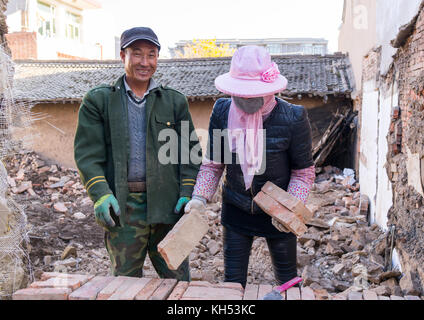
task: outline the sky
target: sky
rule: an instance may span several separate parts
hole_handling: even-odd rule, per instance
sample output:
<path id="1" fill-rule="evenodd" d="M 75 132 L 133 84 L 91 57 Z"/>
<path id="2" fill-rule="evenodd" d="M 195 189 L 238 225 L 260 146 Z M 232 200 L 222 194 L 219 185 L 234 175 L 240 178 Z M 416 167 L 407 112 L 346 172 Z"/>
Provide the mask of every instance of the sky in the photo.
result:
<path id="1" fill-rule="evenodd" d="M 213 0 L 209 1 L 198 0 L 99 0 L 103 9 L 87 12 L 85 20 L 89 30 L 95 30 L 95 32 L 87 32 L 86 38 L 108 43 L 107 48 L 112 46 L 114 36 L 120 37 L 121 32 L 135 26 L 147 26 L 153 29 L 157 35 L 162 46 L 161 57 L 165 58 L 168 54 L 168 47 L 172 47 L 180 40 L 189 40 L 203 38 L 234 38 L 238 39 L 261 38 L 287 38 L 294 37 L 323 38 L 329 41 L 328 49 L 330 53 L 337 51 L 339 30 L 342 20 L 343 0 Z"/>

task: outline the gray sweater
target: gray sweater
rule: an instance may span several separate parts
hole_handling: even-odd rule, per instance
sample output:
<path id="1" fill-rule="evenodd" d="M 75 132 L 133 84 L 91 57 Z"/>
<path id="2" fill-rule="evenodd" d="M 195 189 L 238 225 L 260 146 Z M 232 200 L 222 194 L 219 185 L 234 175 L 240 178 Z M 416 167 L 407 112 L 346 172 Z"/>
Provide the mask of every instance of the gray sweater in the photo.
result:
<path id="1" fill-rule="evenodd" d="M 151 78 L 148 89 L 142 98 L 137 97 L 126 82 L 124 76 L 124 82 L 127 95 L 129 130 L 130 149 L 130 153 L 128 167 L 128 181 L 146 181 L 146 156 L 145 152 L 146 148 L 146 115 L 145 113 L 146 97 L 149 94 L 150 90 L 158 86 L 156 82 Z"/>

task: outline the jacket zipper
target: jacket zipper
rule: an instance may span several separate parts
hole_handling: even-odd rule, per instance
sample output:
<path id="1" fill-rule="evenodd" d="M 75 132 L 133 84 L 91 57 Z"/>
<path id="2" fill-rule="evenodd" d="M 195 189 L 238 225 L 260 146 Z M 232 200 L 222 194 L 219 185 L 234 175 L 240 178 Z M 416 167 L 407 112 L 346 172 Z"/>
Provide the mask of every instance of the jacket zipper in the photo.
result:
<path id="1" fill-rule="evenodd" d="M 253 197 L 254 199 L 253 190 L 253 186 L 254 178 L 253 178 L 250 190 L 251 192 L 252 199 L 251 202 L 251 214 L 254 214 L 253 209 Z"/>

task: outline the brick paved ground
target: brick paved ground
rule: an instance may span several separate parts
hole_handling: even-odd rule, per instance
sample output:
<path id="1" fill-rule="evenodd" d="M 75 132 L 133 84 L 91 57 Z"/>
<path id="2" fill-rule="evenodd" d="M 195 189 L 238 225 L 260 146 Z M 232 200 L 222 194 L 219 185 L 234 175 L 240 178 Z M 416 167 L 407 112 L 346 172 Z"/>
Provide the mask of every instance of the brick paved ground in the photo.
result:
<path id="1" fill-rule="evenodd" d="M 16 291 L 13 295 L 13 300 L 146 300 L 260 300 L 274 288 L 270 285 L 262 285 L 248 284 L 244 290 L 240 284 L 234 283 L 224 283 L 214 284 L 204 281 L 197 281 L 187 282 L 170 279 L 142 278 L 83 275 L 49 272 L 45 272 L 39 281 L 34 282 L 27 288 Z M 402 297 L 394 296 L 378 296 L 374 291 L 354 292 L 349 292 L 332 296 L 324 290 L 314 290 L 308 287 L 296 288 L 292 287 L 282 296 L 286 300 L 403 300 L 421 300 L 421 297 L 409 296 Z"/>

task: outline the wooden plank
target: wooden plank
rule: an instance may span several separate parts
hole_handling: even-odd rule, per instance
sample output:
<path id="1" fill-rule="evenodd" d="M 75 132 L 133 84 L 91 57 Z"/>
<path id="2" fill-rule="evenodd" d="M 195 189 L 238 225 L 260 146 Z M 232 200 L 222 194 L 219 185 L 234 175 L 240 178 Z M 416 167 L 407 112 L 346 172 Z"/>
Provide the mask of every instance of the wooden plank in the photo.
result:
<path id="1" fill-rule="evenodd" d="M 181 299 L 181 298 L 188 287 L 189 286 L 189 282 L 185 281 L 180 281 L 178 283 L 170 294 L 167 300 L 177 300 Z"/>
<path id="2" fill-rule="evenodd" d="M 135 300 L 148 300 L 150 297 L 154 292 L 160 285 L 163 281 L 163 279 L 153 279 L 136 295 Z"/>
<path id="3" fill-rule="evenodd" d="M 246 284 L 246 286 L 244 292 L 243 300 L 257 300 L 258 298 L 259 285 L 255 284 Z"/>
<path id="4" fill-rule="evenodd" d="M 149 298 L 149 300 L 166 300 L 176 285 L 178 281 L 175 279 L 164 279 L 162 283 L 159 286 Z"/>

